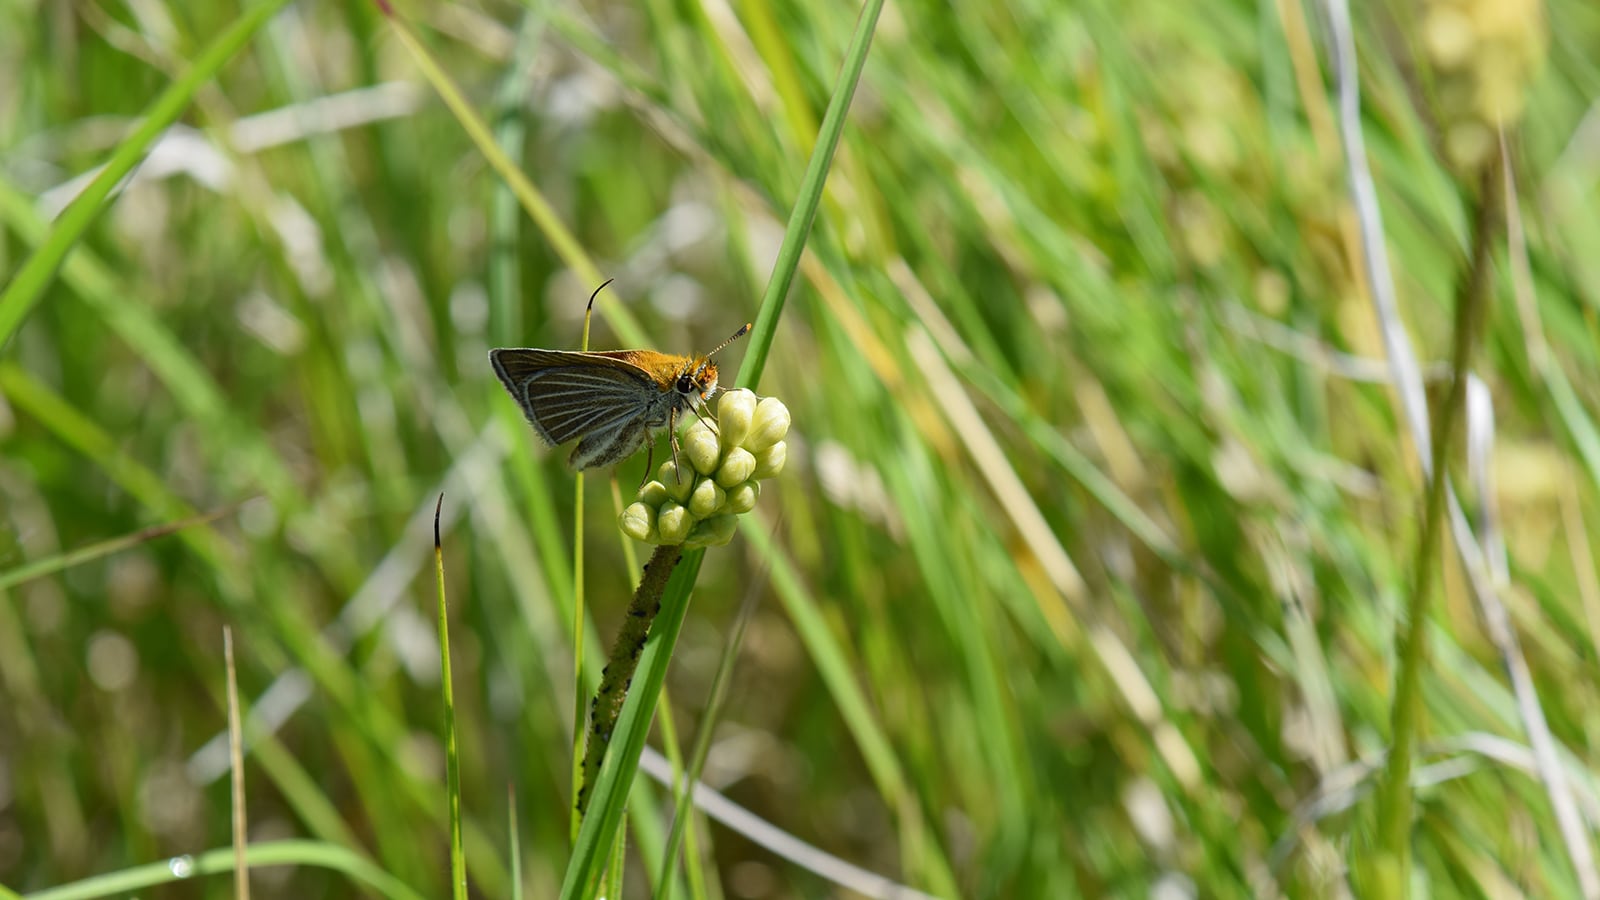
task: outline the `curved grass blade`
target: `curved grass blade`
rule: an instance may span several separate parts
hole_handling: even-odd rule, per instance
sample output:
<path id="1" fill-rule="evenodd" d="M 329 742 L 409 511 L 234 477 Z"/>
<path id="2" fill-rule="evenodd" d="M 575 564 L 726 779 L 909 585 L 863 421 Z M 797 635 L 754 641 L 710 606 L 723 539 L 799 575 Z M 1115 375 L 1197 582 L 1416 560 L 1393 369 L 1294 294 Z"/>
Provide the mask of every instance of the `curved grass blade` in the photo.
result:
<path id="1" fill-rule="evenodd" d="M 0 590 L 120 552 L 194 526 L 212 522 L 236 510 L 240 504 L 233 504 L 209 512 L 153 526 L 73 550 L 43 558 L 0 573 Z"/>
<path id="2" fill-rule="evenodd" d="M 64 259 L 102 210 L 112 191 L 141 161 L 158 136 L 181 115 L 196 92 L 214 76 L 288 0 L 265 0 L 251 7 L 203 51 L 193 66 L 169 86 L 151 105 L 137 128 L 118 146 L 98 176 L 62 214 L 46 241 L 31 255 L 0 295 L 0 347 L 4 345 L 38 300 Z"/>
<path id="3" fill-rule="evenodd" d="M 231 847 L 210 850 L 196 856 L 177 857 L 91 878 L 29 894 L 27 900 L 88 900 L 92 898 L 126 895 L 149 887 L 232 871 L 234 854 Z M 392 900 L 424 900 L 421 895 L 371 862 L 351 850 L 322 842 L 302 840 L 286 840 L 251 844 L 244 855 L 252 868 L 288 865 L 312 866 L 339 872 Z"/>

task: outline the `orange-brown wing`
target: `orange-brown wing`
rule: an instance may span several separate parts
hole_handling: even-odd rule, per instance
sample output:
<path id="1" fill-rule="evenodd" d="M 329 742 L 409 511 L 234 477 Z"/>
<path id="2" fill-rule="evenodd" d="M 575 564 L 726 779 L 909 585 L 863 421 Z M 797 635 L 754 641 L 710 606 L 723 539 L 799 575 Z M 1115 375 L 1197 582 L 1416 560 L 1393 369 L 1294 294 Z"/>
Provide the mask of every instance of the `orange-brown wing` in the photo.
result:
<path id="1" fill-rule="evenodd" d="M 646 411 L 649 399 L 660 392 L 646 372 L 624 359 L 597 353 L 511 348 L 491 349 L 489 360 L 503 384 L 522 408 L 531 425 L 544 441 L 555 446 L 596 430 L 613 428 Z"/>

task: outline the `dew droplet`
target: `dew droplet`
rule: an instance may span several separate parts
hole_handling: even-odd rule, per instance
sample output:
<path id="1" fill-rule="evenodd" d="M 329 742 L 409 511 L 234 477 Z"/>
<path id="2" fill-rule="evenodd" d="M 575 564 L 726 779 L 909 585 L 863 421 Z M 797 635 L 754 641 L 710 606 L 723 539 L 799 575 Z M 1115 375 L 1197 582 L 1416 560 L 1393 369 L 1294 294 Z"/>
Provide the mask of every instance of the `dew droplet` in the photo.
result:
<path id="1" fill-rule="evenodd" d="M 189 855 L 181 855 L 168 860 L 169 869 L 176 878 L 186 878 L 194 874 L 195 866 L 193 857 Z"/>

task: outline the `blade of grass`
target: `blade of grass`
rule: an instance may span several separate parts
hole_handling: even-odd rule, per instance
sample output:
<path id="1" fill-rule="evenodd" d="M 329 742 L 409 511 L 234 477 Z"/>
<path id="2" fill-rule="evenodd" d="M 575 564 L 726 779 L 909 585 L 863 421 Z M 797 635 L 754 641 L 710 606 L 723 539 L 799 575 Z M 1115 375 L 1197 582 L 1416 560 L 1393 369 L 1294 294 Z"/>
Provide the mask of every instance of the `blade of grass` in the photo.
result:
<path id="1" fill-rule="evenodd" d="M 827 109 L 780 246 L 773 273 L 762 299 L 758 315 L 748 339 L 746 351 L 735 384 L 739 387 L 756 388 L 764 369 L 779 319 L 781 315 L 822 196 L 828 172 L 843 131 L 844 123 L 869 52 L 877 21 L 883 5 L 882 0 L 866 0 L 847 51 L 836 88 Z"/>
<path id="2" fill-rule="evenodd" d="M 19 408 L 34 416 L 62 440 L 99 466 L 109 478 L 142 504 L 159 515 L 170 518 L 189 518 L 195 514 L 192 508 L 169 490 L 159 476 L 118 450 L 113 439 L 99 426 L 21 368 L 7 363 L 0 363 L 0 390 Z M 215 569 L 218 577 L 229 589 L 230 596 L 241 597 L 243 589 L 227 545 L 215 534 L 206 530 L 179 531 L 180 538 Z"/>
<path id="3" fill-rule="evenodd" d="M 249 872 L 246 859 L 247 839 L 241 720 L 231 627 L 223 626 L 224 657 L 228 708 L 228 723 L 231 766 L 232 826 L 235 884 L 235 896 L 241 900 L 249 900 Z"/>
<path id="4" fill-rule="evenodd" d="M 215 510 L 183 519 L 149 527 L 135 532 L 27 563 L 0 574 L 0 590 L 92 561 L 189 528 L 214 521 L 237 510 L 240 504 L 233 504 Z"/>
<path id="5" fill-rule="evenodd" d="M 58 219 L 48 238 L 27 260 L 0 296 L 0 347 L 4 346 L 51 282 L 57 269 L 104 207 L 105 201 L 123 178 L 139 164 L 156 138 L 179 117 L 202 86 L 213 79 L 219 71 L 288 0 L 264 0 L 249 8 L 201 53 L 194 65 L 164 91 L 148 109 L 137 128 L 116 148 L 102 171 Z"/>
<path id="6" fill-rule="evenodd" d="M 457 740 L 448 636 L 448 610 L 446 598 L 444 567 L 439 522 L 444 496 L 441 492 L 436 505 L 434 524 L 434 552 L 437 596 L 438 636 L 441 661 L 441 687 L 444 703 L 444 731 L 446 755 L 447 790 L 449 817 L 452 896 L 457 900 L 467 900 L 467 882 L 462 837 L 460 771 L 460 761 Z"/>
<path id="7" fill-rule="evenodd" d="M 522 900 L 523 894 L 521 863 L 521 852 L 516 802 L 516 795 L 514 787 L 508 783 L 507 789 L 508 805 L 508 845 L 510 856 L 511 894 L 512 900 Z"/>
<path id="8" fill-rule="evenodd" d="M 232 848 L 218 848 L 193 856 L 178 857 L 89 878 L 29 894 L 27 900 L 89 900 L 100 897 L 128 895 L 147 888 L 230 871 L 234 868 Z M 423 900 L 422 895 L 349 849 L 315 841 L 285 840 L 252 844 L 245 857 L 250 867 L 306 866 L 340 872 L 352 880 L 394 900 Z"/>
<path id="9" fill-rule="evenodd" d="M 563 898 L 592 897 L 626 806 L 626 801 L 649 730 L 649 726 L 671 654 L 686 615 L 688 602 L 705 551 L 697 549 L 685 553 L 669 578 L 632 687 L 627 696 L 593 790 L 574 851 L 565 874 L 561 894 Z"/>

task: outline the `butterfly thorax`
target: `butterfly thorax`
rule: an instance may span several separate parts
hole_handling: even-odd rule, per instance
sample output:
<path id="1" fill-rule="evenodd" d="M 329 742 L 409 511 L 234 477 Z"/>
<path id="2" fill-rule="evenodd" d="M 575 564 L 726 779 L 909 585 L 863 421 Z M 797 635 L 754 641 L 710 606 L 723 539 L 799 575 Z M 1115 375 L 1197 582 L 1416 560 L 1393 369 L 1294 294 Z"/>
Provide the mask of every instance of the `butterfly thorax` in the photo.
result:
<path id="1" fill-rule="evenodd" d="M 674 392 L 686 397 L 693 394 L 702 400 L 708 399 L 717 387 L 718 367 L 706 357 L 692 357 L 662 353 L 650 350 L 632 350 L 604 354 L 614 356 L 642 369 L 663 393 Z"/>

